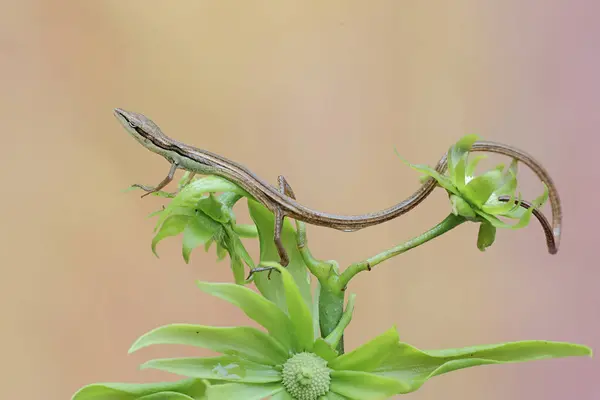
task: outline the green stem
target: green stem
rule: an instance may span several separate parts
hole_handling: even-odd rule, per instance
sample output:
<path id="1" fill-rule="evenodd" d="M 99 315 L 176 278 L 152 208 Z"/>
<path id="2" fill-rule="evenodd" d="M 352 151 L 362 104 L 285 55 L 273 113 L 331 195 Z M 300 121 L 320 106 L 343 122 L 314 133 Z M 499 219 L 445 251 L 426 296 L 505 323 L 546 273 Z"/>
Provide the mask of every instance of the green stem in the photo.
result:
<path id="1" fill-rule="evenodd" d="M 219 196 L 219 200 L 226 206 L 230 208 L 232 208 L 243 196 L 238 194 L 234 192 L 226 192 L 224 193 L 223 193 Z"/>
<path id="2" fill-rule="evenodd" d="M 338 289 L 338 285 L 334 284 L 327 285 L 321 285 L 319 299 L 319 323 L 322 338 L 326 338 L 333 333 L 340 322 L 344 313 L 343 306 L 345 292 Z M 343 336 L 341 336 L 338 343 L 337 349 L 340 355 L 344 353 L 344 343 Z"/>
<path id="3" fill-rule="evenodd" d="M 327 280 L 330 274 L 330 271 L 335 270 L 337 266 L 334 261 L 324 261 L 314 258 L 307 245 L 306 230 L 306 226 L 304 222 L 296 220 L 297 242 L 297 247 L 310 273 L 316 277 L 322 285 L 327 285 Z"/>
<path id="4" fill-rule="evenodd" d="M 237 225 L 233 225 L 233 231 L 239 235 L 240 237 L 249 238 L 254 238 L 258 237 L 258 231 L 256 226 L 252 224 L 235 224 Z"/>
<path id="5" fill-rule="evenodd" d="M 297 242 L 297 246 L 304 262 L 312 275 L 316 277 L 320 283 L 318 301 L 319 325 L 321 337 L 325 338 L 331 334 L 337 327 L 344 313 L 343 307 L 345 292 L 340 290 L 339 279 L 339 269 L 336 261 L 327 261 L 319 260 L 313 257 L 307 245 L 306 230 L 306 225 L 302 222 L 296 220 Z M 343 354 L 344 350 L 343 336 L 340 336 L 337 345 L 337 349 L 340 354 Z"/>
<path id="6" fill-rule="evenodd" d="M 351 279 L 360 272 L 371 269 L 375 266 L 393 257 L 425 243 L 449 231 L 467 220 L 463 217 L 450 214 L 440 223 L 426 232 L 397 246 L 382 252 L 368 259 L 351 265 L 341 274 L 339 281 L 342 288 L 346 287 Z"/>
<path id="7" fill-rule="evenodd" d="M 342 341 L 344 331 L 352 320 L 356 295 L 352 293 L 349 297 L 346 307 L 337 325 L 334 329 L 325 339 L 328 344 L 333 347 L 337 347 Z M 342 343 L 341 353 L 343 353 L 343 345 Z"/>

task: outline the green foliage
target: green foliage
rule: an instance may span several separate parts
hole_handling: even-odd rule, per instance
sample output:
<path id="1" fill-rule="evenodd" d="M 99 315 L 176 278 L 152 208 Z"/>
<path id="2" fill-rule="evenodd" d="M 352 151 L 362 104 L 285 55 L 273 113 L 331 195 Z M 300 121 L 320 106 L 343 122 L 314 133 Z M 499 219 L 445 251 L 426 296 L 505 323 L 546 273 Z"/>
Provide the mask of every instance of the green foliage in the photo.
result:
<path id="1" fill-rule="evenodd" d="M 347 353 L 343 352 L 343 336 L 352 319 L 356 297 L 351 293 L 344 309 L 344 289 L 351 278 L 343 279 L 336 262 L 315 260 L 306 247 L 304 225 L 298 224 L 298 233 L 288 220 L 283 224 L 282 241 L 291 259 L 287 269 L 278 264 L 279 258 L 273 239 L 274 214 L 233 183 L 215 176 L 191 180 L 187 172 L 180 181 L 178 194 L 159 192 L 154 195 L 170 199 L 166 207 L 150 215 L 158 219 L 151 245 L 152 250 L 157 256 L 157 245 L 166 238 L 182 234 L 182 256 L 187 264 L 194 250 L 201 246 L 207 251 L 214 245 L 218 261 L 228 255 L 235 283 L 198 282 L 199 290 L 235 305 L 260 328 L 246 326 L 219 327 L 191 324 L 171 324 L 159 327 L 141 336 L 130 348 L 130 353 L 154 345 L 183 345 L 199 347 L 221 354 L 213 357 L 188 357 L 153 359 L 142 364 L 141 368 L 168 372 L 187 378 L 178 382 L 145 384 L 102 383 L 85 386 L 73 396 L 73 400 L 193 400 L 232 399 L 259 400 L 269 396 L 274 400 L 355 400 L 383 399 L 417 390 L 428 380 L 438 375 L 469 367 L 491 364 L 502 364 L 574 356 L 592 356 L 591 348 L 570 343 L 543 341 L 526 341 L 441 350 L 420 350 L 401 341 L 395 327 Z M 527 225 L 534 209 L 546 203 L 548 188 L 527 211 L 519 206 L 522 197 L 517 192 L 517 161 L 513 160 L 507 169 L 503 164 L 475 177 L 476 166 L 485 156 L 469 158 L 471 147 L 478 137 L 470 135 L 462 138 L 448 151 L 448 174 L 444 175 L 425 165 L 409 165 L 437 182 L 448 193 L 452 212 L 446 220 L 419 237 L 350 267 L 351 276 L 382 261 L 428 241 L 466 220 L 480 223 L 477 246 L 482 252 L 494 243 L 497 228 L 519 229 Z M 232 208 L 242 196 L 247 199 L 248 209 L 254 225 L 238 225 Z M 253 280 L 259 292 L 247 288 L 246 269 L 260 265 L 273 267 L 276 272 L 255 274 Z M 259 239 L 260 259 L 256 264 L 242 242 L 241 237 Z M 317 287 L 312 296 L 309 270 L 318 278 Z M 509 196 L 510 202 L 499 201 L 499 196 Z M 500 218 L 517 221 L 511 225 Z M 319 327 L 327 318 L 327 328 Z"/>
<path id="2" fill-rule="evenodd" d="M 248 196 L 248 194 L 235 185 L 219 177 L 210 176 L 195 180 L 183 187 L 179 193 L 163 210 L 153 213 L 158 219 L 155 229 L 155 235 L 152 241 L 152 251 L 158 256 L 156 249 L 158 243 L 168 237 L 175 236 L 183 233 L 182 242 L 182 253 L 185 263 L 189 262 L 192 251 L 202 244 L 207 252 L 214 242 L 216 245 L 217 260 L 222 260 L 228 253 L 230 258 L 230 264 L 236 284 L 245 284 L 245 264 L 250 268 L 256 267 L 243 244 L 239 235 L 235 229 L 235 217 L 232 210 L 233 204 L 227 204 L 231 193 Z M 213 193 L 227 191 L 217 198 Z"/>
<path id="3" fill-rule="evenodd" d="M 214 327 L 186 324 L 173 324 L 158 328 L 140 337 L 132 346 L 130 353 L 148 346 L 171 344 L 195 346 L 224 354 L 216 357 L 194 357 L 157 359 L 146 362 L 142 367 L 159 370 L 210 382 L 206 387 L 207 399 L 224 399 L 235 393 L 235 398 L 260 399 L 269 394 L 278 394 L 279 398 L 290 398 L 316 400 L 319 394 L 334 399 L 343 398 L 361 400 L 386 398 L 399 393 L 408 393 L 416 390 L 432 377 L 471 366 L 517 362 L 559 357 L 591 355 L 591 351 L 586 347 L 572 344 L 541 341 L 532 341 L 433 351 L 422 351 L 400 341 L 398 332 L 393 328 L 346 354 L 337 354 L 335 344 L 314 336 L 312 314 L 290 272 L 276 264 L 268 264 L 278 270 L 282 277 L 284 294 L 289 314 L 283 313 L 277 305 L 249 289 L 235 284 L 198 282 L 200 289 L 238 306 L 267 332 L 248 327 Z M 88 399 L 97 384 L 80 390 L 78 400 Z M 298 371 L 306 371 L 298 382 Z M 353 306 L 346 309 L 351 314 Z M 347 322 L 342 322 L 342 327 L 347 326 Z"/>
<path id="4" fill-rule="evenodd" d="M 175 382 L 133 384 L 119 383 L 100 383 L 89 385 L 79 390 L 72 398 L 72 400 L 180 400 L 209 400 L 206 396 L 206 391 L 209 385 L 208 381 L 201 379 L 186 379 Z"/>
<path id="5" fill-rule="evenodd" d="M 479 138 L 475 135 L 467 135 L 450 148 L 448 155 L 448 175 L 443 175 L 427 165 L 416 165 L 403 161 L 426 176 L 435 179 L 438 185 L 445 189 L 448 193 L 452 208 L 452 212 L 471 221 L 481 223 L 476 247 L 483 251 L 494 243 L 497 228 L 519 229 L 528 225 L 534 210 L 539 208 L 548 200 L 548 188 L 544 187 L 544 193 L 532 202 L 533 207 L 526 210 L 520 207 L 521 196 L 517 194 L 517 160 L 513 159 L 508 169 L 502 164 L 475 177 L 475 171 L 478 164 L 486 156 L 480 155 L 469 160 L 471 146 Z M 504 221 L 500 218 L 518 220 L 514 225 Z M 507 195 L 511 201 L 502 201 L 498 199 Z"/>

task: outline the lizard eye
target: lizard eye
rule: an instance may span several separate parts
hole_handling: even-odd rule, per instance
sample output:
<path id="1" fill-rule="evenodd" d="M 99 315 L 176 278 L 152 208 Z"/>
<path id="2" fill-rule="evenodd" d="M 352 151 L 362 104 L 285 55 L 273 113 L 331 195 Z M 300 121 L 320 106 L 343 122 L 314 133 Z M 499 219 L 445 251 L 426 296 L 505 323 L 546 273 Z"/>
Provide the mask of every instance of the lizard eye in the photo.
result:
<path id="1" fill-rule="evenodd" d="M 131 128 L 135 128 L 137 127 L 136 123 L 131 120 L 129 120 L 128 123 Z"/>

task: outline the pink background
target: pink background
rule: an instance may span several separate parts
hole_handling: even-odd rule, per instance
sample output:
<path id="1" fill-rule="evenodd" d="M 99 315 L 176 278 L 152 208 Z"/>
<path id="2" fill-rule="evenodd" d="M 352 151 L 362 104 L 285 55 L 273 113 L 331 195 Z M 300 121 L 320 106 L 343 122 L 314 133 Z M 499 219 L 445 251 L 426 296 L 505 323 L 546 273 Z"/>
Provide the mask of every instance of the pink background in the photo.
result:
<path id="1" fill-rule="evenodd" d="M 393 148 L 412 161 L 432 164 L 458 138 L 468 132 L 528 150 L 548 168 L 560 189 L 564 208 L 564 236 L 558 256 L 547 254 L 542 233 L 536 223 L 521 231 L 500 231 L 495 245 L 484 254 L 475 249 L 477 227 L 470 224 L 359 276 L 348 289 L 358 295 L 356 314 L 346 339 L 350 349 L 396 324 L 403 340 L 421 348 L 441 348 L 530 339 L 569 341 L 600 348 L 598 241 L 598 171 L 600 67 L 598 1 L 383 1 L 273 2 L 112 0 L 99 2 L 53 1 L 4 1 L 0 15 L 0 119 L 2 123 L 1 292 L 2 399 L 68 399 L 81 385 L 101 381 L 155 381 L 174 377 L 150 371 L 137 371 L 138 364 L 153 357 L 205 353 L 195 350 L 168 348 L 149 349 L 127 356 L 127 348 L 141 334 L 160 325 L 175 322 L 233 325 L 246 322 L 239 310 L 198 291 L 193 280 L 229 281 L 228 263 L 216 264 L 213 253 L 194 252 L 189 266 L 181 259 L 179 238 L 161 243 L 159 260 L 150 251 L 153 221 L 146 218 L 162 201 L 120 192 L 133 182 L 155 184 L 169 170 L 166 162 L 137 145 L 112 118 L 113 106 L 144 112 L 177 139 L 237 160 L 271 182 L 284 173 L 303 203 L 324 211 L 353 214 L 382 209 L 408 196 L 418 186 L 418 174 L 399 162 Z M 573 358 L 463 370 L 433 379 L 407 399 L 600 399 L 597 359 Z M 310 227 L 309 238 L 315 256 L 337 259 L 344 267 L 427 230 L 448 213 L 448 201 L 440 190 L 415 211 L 389 223 L 352 234 Z M 529 199 L 540 193 L 541 187 L 523 167 L 523 192 Z"/>

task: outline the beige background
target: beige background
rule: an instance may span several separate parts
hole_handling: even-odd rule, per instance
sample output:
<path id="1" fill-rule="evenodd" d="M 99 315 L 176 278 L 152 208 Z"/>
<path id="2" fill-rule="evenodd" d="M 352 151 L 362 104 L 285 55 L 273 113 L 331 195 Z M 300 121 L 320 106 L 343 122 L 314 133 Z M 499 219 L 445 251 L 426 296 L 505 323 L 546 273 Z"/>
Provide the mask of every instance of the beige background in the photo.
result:
<path id="1" fill-rule="evenodd" d="M 149 252 L 153 223 L 145 216 L 162 202 L 120 192 L 133 182 L 153 184 L 165 175 L 169 164 L 138 146 L 115 121 L 110 110 L 117 106 L 146 113 L 175 138 L 237 160 L 272 182 L 284 173 L 303 203 L 328 212 L 361 213 L 386 207 L 408 196 L 417 187 L 417 175 L 395 158 L 394 147 L 413 162 L 432 163 L 462 134 L 472 133 L 527 149 L 545 164 L 557 182 L 564 202 L 564 237 L 559 255 L 547 255 L 541 230 L 535 224 L 521 231 L 500 231 L 495 245 L 484 254 L 475 249 L 476 226 L 469 225 L 362 275 L 349 288 L 359 295 L 355 317 L 346 339 L 350 349 L 396 324 L 403 340 L 422 348 L 439 348 L 528 339 L 565 340 L 599 347 L 597 234 L 599 97 L 598 4 L 592 1 L 474 1 L 278 2 L 188 1 L 4 2 L 0 16 L 0 97 L 2 194 L 1 265 L 2 360 L 2 399 L 68 399 L 81 385 L 101 381 L 150 381 L 174 377 L 136 368 L 150 357 L 190 354 L 186 349 L 150 349 L 128 356 L 127 347 L 146 330 L 172 322 L 240 324 L 240 312 L 197 291 L 193 280 L 230 280 L 227 264 L 215 264 L 213 253 L 194 252 L 191 266 L 182 261 L 178 238 L 161 243 L 159 260 Z M 464 370 L 434 379 L 407 399 L 600 399 L 597 360 L 576 358 Z M 419 233 L 441 220 L 448 211 L 447 201 L 439 191 L 409 216 L 352 235 L 311 226 L 308 236 L 315 256 L 338 259 L 345 266 Z M 525 170 L 523 193 L 532 198 L 541 188 Z"/>

